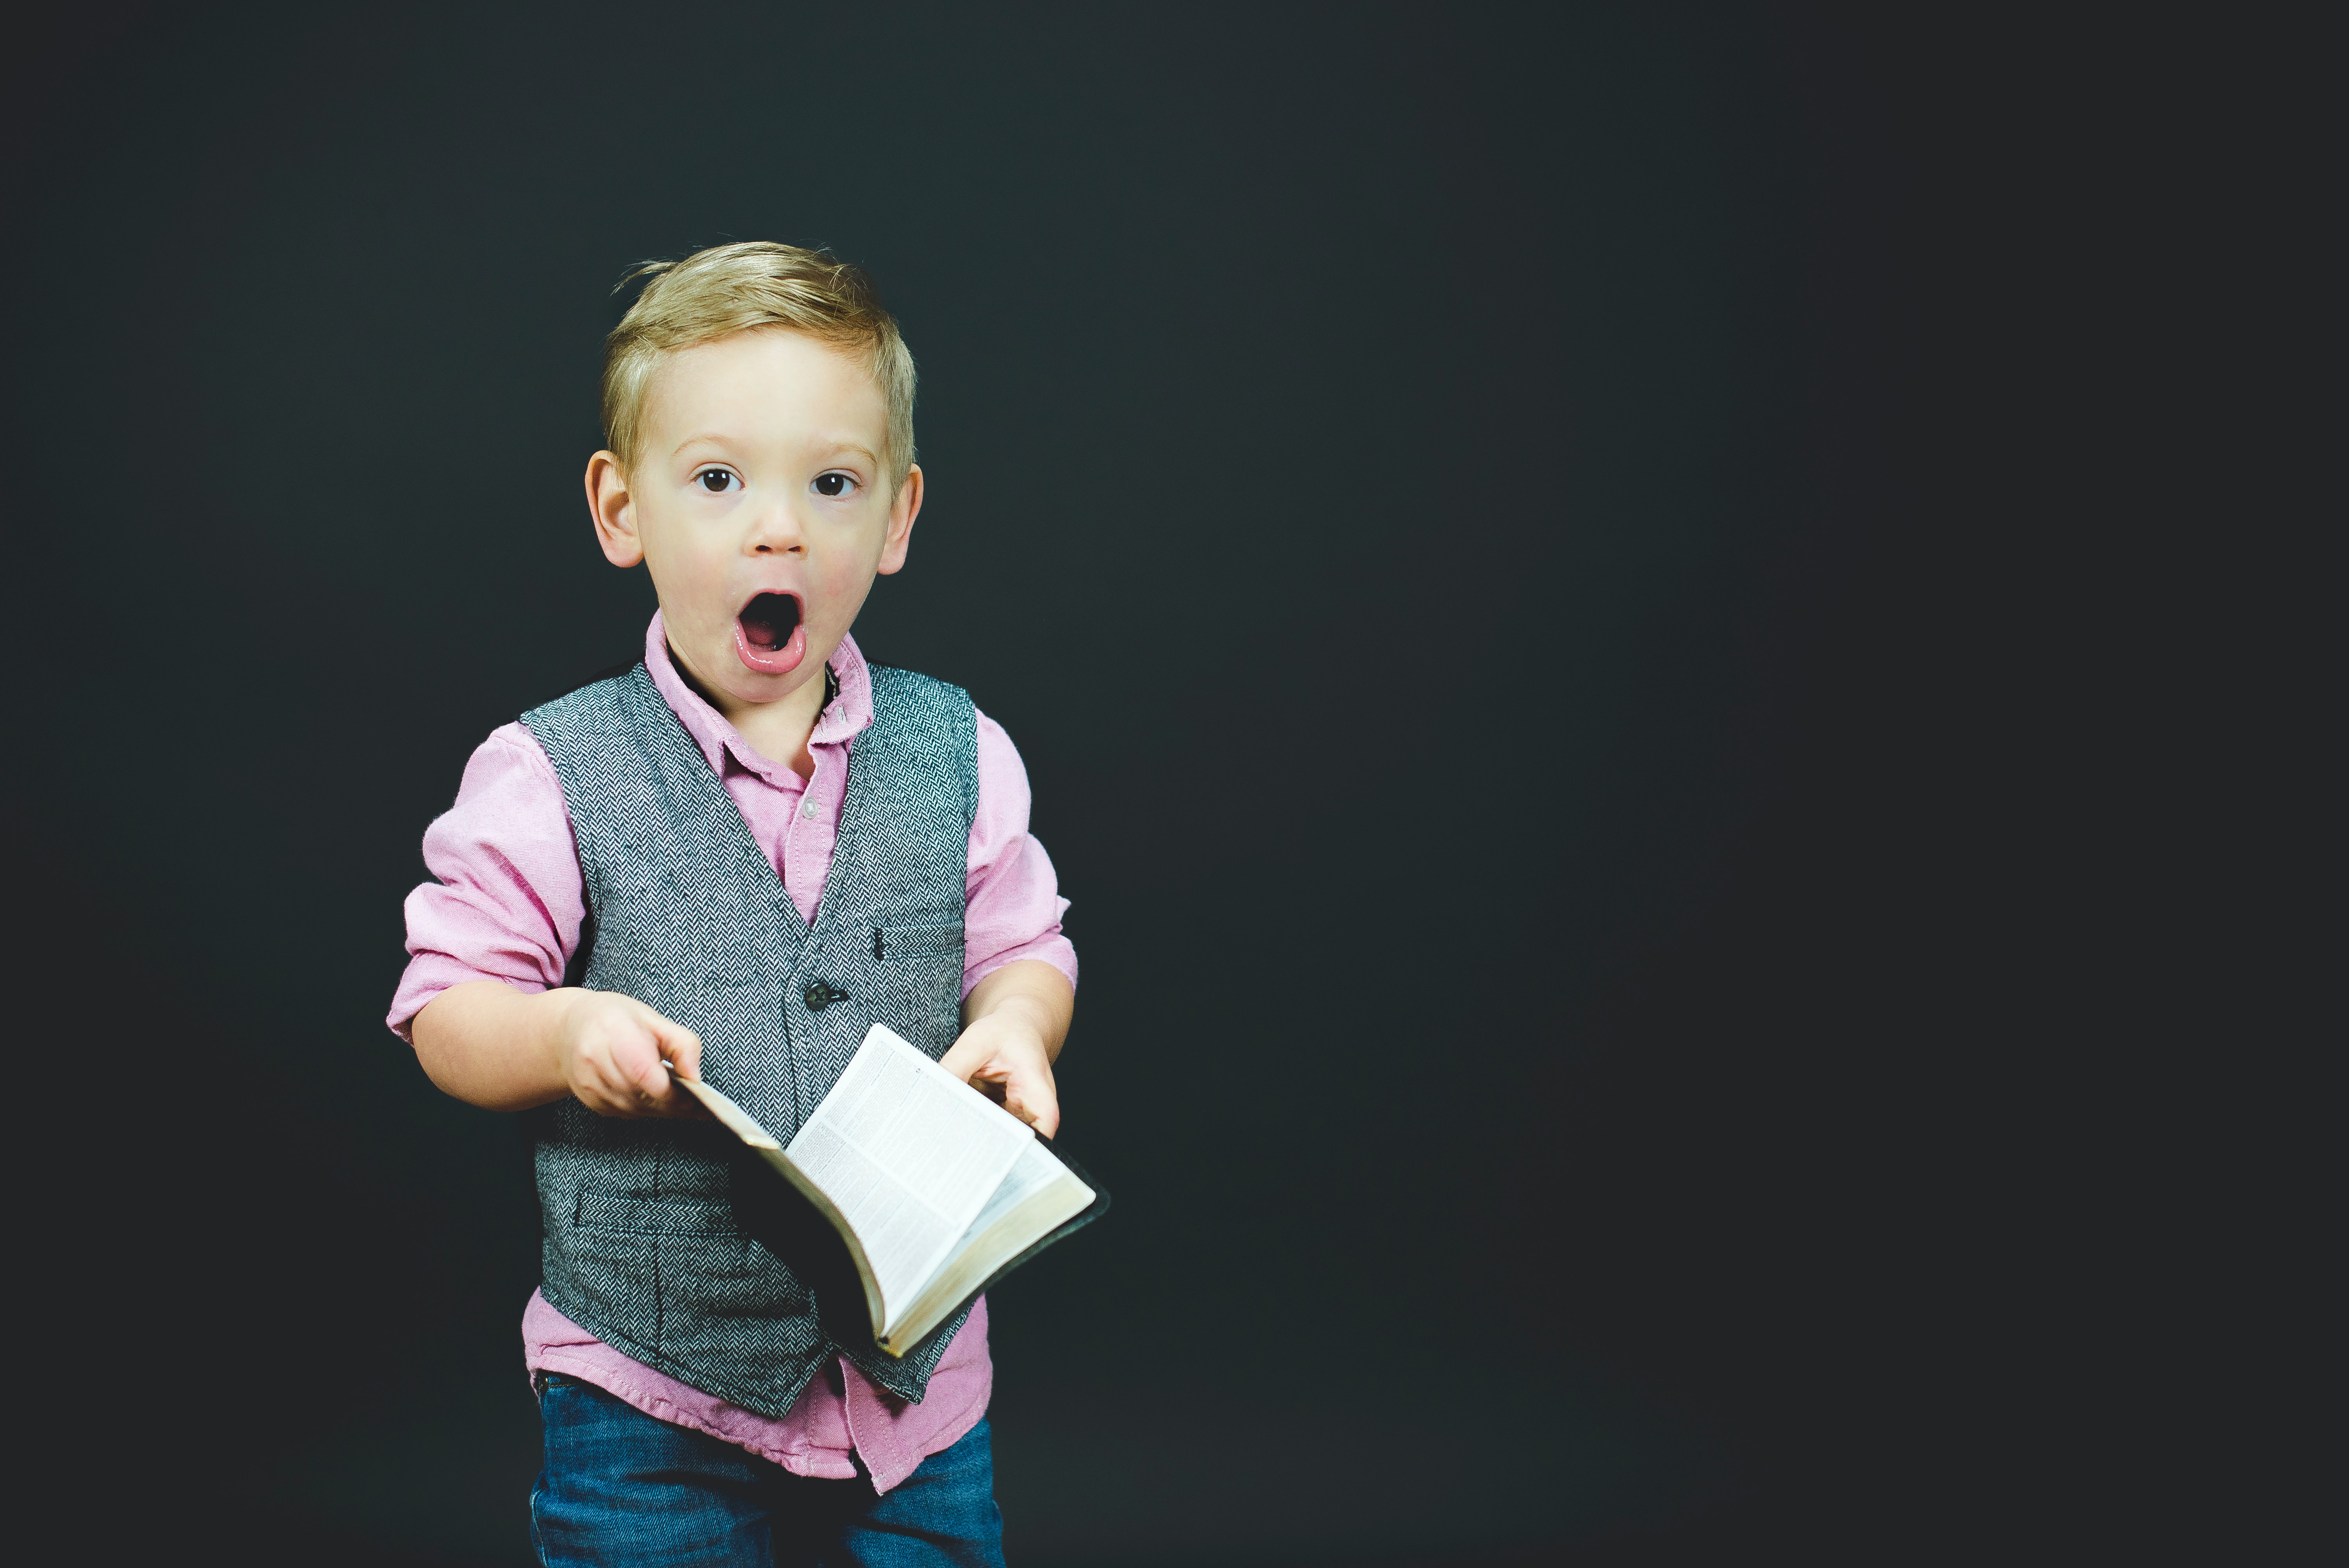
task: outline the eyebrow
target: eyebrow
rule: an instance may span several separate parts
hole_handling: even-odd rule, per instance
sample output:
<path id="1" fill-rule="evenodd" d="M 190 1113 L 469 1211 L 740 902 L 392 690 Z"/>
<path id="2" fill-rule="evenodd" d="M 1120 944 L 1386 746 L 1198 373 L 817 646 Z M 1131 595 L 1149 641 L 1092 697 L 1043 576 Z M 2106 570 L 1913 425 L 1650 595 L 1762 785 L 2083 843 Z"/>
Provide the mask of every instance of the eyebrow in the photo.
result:
<path id="1" fill-rule="evenodd" d="M 671 460 L 689 448 L 698 443 L 706 442 L 723 447 L 730 445 L 730 438 L 715 433 L 698 433 L 685 439 L 672 449 Z M 860 443 L 841 440 L 833 442 L 830 449 L 835 452 L 854 453 L 876 468 L 880 466 L 878 455 Z"/>

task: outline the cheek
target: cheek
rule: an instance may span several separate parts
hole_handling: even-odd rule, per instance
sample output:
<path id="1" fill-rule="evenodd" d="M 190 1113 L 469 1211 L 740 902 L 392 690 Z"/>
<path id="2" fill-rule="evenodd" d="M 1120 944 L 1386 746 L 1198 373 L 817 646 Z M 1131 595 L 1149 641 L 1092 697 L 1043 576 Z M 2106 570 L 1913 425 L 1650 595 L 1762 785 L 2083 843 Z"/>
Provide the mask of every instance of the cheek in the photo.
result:
<path id="1" fill-rule="evenodd" d="M 832 553 L 817 565 L 816 584 L 828 605 L 835 606 L 852 617 L 870 590 L 874 575 L 874 551 L 861 548 Z"/>
<path id="2" fill-rule="evenodd" d="M 663 593 L 696 600 L 722 597 L 729 558 L 722 547 L 715 549 L 693 529 L 656 524 L 640 531 L 648 565 Z"/>
<path id="3" fill-rule="evenodd" d="M 826 562 L 822 580 L 823 591 L 827 598 L 835 602 L 843 602 L 857 594 L 871 574 L 870 569 L 858 560 L 843 558 Z"/>

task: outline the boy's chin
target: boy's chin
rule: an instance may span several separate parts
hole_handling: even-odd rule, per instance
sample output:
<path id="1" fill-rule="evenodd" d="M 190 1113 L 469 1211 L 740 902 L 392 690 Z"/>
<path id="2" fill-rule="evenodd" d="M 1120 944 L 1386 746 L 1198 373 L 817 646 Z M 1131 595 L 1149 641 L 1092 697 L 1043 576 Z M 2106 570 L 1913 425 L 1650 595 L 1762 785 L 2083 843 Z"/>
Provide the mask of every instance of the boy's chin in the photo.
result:
<path id="1" fill-rule="evenodd" d="M 778 645 L 762 648 L 750 641 L 739 619 L 732 625 L 735 655 L 741 668 L 755 676 L 774 677 L 787 676 L 797 670 L 805 659 L 808 648 L 807 631 L 803 622 L 794 625 L 787 637 Z"/>

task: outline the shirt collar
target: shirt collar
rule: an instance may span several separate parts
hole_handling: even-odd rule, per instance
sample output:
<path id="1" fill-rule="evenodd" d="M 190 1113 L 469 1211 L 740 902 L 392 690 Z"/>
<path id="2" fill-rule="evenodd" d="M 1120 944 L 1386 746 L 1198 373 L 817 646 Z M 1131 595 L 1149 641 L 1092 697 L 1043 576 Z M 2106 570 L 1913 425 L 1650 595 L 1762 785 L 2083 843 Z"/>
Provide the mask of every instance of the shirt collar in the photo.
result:
<path id="1" fill-rule="evenodd" d="M 643 659 L 654 684 L 716 774 L 725 774 L 724 757 L 730 751 L 741 767 L 771 779 L 789 773 L 795 787 L 798 778 L 787 765 L 763 757 L 743 738 L 732 725 L 684 681 L 668 655 L 662 615 L 657 610 L 647 628 Z M 839 690 L 819 715 L 810 738 L 810 747 L 845 744 L 872 723 L 872 687 L 868 666 L 852 635 L 844 635 L 828 663 Z"/>

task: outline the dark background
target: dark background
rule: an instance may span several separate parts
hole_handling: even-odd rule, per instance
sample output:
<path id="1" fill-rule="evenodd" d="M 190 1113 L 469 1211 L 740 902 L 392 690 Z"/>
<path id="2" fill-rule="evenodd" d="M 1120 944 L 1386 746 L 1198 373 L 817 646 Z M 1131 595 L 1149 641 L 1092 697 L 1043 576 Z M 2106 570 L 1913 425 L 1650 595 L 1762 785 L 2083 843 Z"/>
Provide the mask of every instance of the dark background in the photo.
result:
<path id="1" fill-rule="evenodd" d="M 72 1289 L 27 1340 L 57 1510 L 136 1554 L 226 1550 L 251 1561 L 519 1563 L 537 1437 L 515 1327 L 536 1270 L 528 1172 L 511 1122 L 440 1098 L 383 1026 L 421 832 L 486 731 L 636 647 L 651 591 L 596 553 L 579 492 L 615 281 L 631 263 L 744 237 L 824 244 L 874 269 L 918 357 L 927 503 L 908 572 L 879 585 L 857 634 L 872 655 L 965 684 L 1022 748 L 1085 967 L 1063 1104 L 1117 1213 L 996 1293 L 999 1491 L 1022 1563 L 1927 1561 L 1970 1552 L 2085 1470 L 2063 1436 L 2085 1397 L 2014 1370 L 2085 1248 L 1990 1241 L 2031 1162 L 2013 1119 L 1968 1124 L 2026 1018 L 2030 976 L 2087 954 L 2055 939 L 2074 880 L 2020 875 L 2013 802 L 2053 783 L 2085 708 L 2023 745 L 1979 746 L 2027 662 L 2019 628 L 2074 568 L 2022 463 L 2088 434 L 2057 394 L 2079 343 L 2021 337 L 2013 304 L 2066 287 L 2063 235 L 2093 218 L 2048 160 L 2093 162 L 2033 92 L 2085 58 L 2054 37 L 1815 7 L 1545 6 L 88 9 L 22 30 L 5 100 L 8 365 L 20 1017 L 84 1113 L 43 1123 L 24 1230 Z"/>

